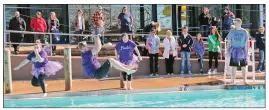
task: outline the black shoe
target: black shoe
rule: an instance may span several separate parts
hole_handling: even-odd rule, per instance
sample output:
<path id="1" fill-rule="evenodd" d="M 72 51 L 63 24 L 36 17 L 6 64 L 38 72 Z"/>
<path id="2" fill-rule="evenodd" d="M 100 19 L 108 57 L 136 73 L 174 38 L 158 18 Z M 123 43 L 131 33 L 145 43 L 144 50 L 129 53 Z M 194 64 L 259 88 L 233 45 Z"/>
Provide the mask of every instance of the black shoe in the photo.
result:
<path id="1" fill-rule="evenodd" d="M 201 74 L 203 74 L 203 71 L 200 71 Z"/>

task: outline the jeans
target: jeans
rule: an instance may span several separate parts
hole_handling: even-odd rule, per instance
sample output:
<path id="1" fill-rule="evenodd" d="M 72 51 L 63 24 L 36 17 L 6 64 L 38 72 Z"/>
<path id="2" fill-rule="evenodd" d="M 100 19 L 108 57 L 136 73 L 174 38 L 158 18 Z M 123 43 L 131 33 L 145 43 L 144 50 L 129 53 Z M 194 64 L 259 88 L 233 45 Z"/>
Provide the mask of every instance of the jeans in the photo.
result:
<path id="1" fill-rule="evenodd" d="M 204 69 L 203 68 L 203 55 L 202 54 L 198 54 L 198 59 L 200 70 Z"/>
<path id="2" fill-rule="evenodd" d="M 218 57 L 219 53 L 217 52 L 213 52 L 209 51 L 209 69 L 213 68 L 212 67 L 212 63 L 213 57 L 215 60 L 215 68 L 218 68 Z"/>
<path id="3" fill-rule="evenodd" d="M 230 25 L 224 24 L 223 25 L 222 31 L 223 30 L 222 34 L 222 38 L 224 41 L 226 37 L 228 32 L 230 29 Z"/>
<path id="4" fill-rule="evenodd" d="M 200 32 L 201 30 L 202 37 L 208 37 L 209 30 L 209 26 L 207 25 L 201 25 L 200 28 Z"/>
<path id="5" fill-rule="evenodd" d="M 83 37 L 81 36 L 72 36 L 72 40 L 74 40 L 70 42 L 72 43 L 77 42 L 75 43 L 82 41 L 83 39 Z M 83 30 L 79 29 L 81 30 L 75 31 L 74 35 L 75 34 L 83 34 Z"/>
<path id="6" fill-rule="evenodd" d="M 191 72 L 191 68 L 190 57 L 190 52 L 186 52 L 182 51 L 181 54 L 181 73 L 184 73 L 185 65 L 185 61 L 186 59 L 187 63 L 188 72 Z"/>
<path id="7" fill-rule="evenodd" d="M 174 59 L 175 57 L 173 55 L 169 55 L 169 58 L 165 58 L 166 69 L 166 73 L 173 73 L 173 69 Z"/>
<path id="8" fill-rule="evenodd" d="M 262 71 L 264 64 L 264 62 L 265 58 L 264 60 L 265 55 L 265 51 L 263 50 L 259 50 L 260 60 L 258 66 L 258 70 Z"/>
<path id="9" fill-rule="evenodd" d="M 101 34 L 101 35 L 100 39 L 102 44 L 104 44 L 104 37 L 102 32 L 102 28 L 99 27 L 95 27 L 94 29 L 95 35 Z"/>
<path id="10" fill-rule="evenodd" d="M 154 54 L 149 54 L 150 60 L 150 72 L 154 74 L 157 73 L 158 73 L 158 65 L 159 67 L 158 62 L 158 53 Z M 153 62 L 155 64 L 154 67 L 154 69 L 153 68 Z M 154 71 L 152 70 L 156 70 Z"/>

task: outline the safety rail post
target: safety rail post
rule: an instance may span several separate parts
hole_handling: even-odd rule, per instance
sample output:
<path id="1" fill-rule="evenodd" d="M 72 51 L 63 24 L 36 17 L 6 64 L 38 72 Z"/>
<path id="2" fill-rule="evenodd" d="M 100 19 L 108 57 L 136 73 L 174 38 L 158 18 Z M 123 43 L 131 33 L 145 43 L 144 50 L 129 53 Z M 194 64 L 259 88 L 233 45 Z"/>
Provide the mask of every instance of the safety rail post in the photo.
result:
<path id="1" fill-rule="evenodd" d="M 65 90 L 68 91 L 72 89 L 72 69 L 71 54 L 71 49 L 72 48 L 68 47 L 64 49 L 64 69 L 65 85 Z"/>
<path id="2" fill-rule="evenodd" d="M 50 47 L 51 53 L 50 55 L 51 57 L 53 52 L 52 47 L 52 34 L 49 34 L 50 40 Z"/>
<path id="3" fill-rule="evenodd" d="M 225 58 L 225 62 L 224 73 L 224 79 L 223 79 L 225 86 L 226 84 L 226 77 L 228 70 L 228 65 L 226 61 L 229 59 Z M 225 46 L 225 51 L 224 56 L 227 52 L 227 47 L 226 38 L 224 41 L 225 45 L 224 48 Z"/>
<path id="4" fill-rule="evenodd" d="M 5 93 L 11 93 L 13 91 L 12 84 L 12 78 L 11 69 L 11 65 L 10 50 L 6 49 L 4 51 L 4 85 Z"/>
<path id="5" fill-rule="evenodd" d="M 255 53 L 254 44 L 254 40 L 252 40 L 252 53 L 251 51 L 252 57 L 252 70 L 253 78 L 253 82 L 255 82 Z"/>

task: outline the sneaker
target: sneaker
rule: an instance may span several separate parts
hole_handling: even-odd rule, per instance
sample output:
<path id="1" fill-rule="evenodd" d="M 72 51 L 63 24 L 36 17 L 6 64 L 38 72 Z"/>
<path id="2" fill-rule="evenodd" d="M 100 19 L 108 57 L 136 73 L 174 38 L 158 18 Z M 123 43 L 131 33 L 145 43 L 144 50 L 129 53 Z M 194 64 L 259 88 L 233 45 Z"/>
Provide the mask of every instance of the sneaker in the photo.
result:
<path id="1" fill-rule="evenodd" d="M 180 75 L 183 76 L 184 76 L 184 72 L 181 72 Z"/>
<path id="2" fill-rule="evenodd" d="M 217 69 L 214 69 L 213 74 L 217 74 Z"/>
<path id="3" fill-rule="evenodd" d="M 174 74 L 173 73 L 169 74 L 173 76 Z"/>
<path id="4" fill-rule="evenodd" d="M 188 75 L 192 75 L 191 71 L 187 72 L 190 74 Z"/>
<path id="5" fill-rule="evenodd" d="M 153 72 L 152 74 L 148 75 L 151 77 L 154 76 Z"/>
<path id="6" fill-rule="evenodd" d="M 209 69 L 208 72 L 208 74 L 212 74 L 211 69 Z"/>
<path id="7" fill-rule="evenodd" d="M 157 74 L 156 72 L 155 76 L 159 76 L 158 72 Z"/>
<path id="8" fill-rule="evenodd" d="M 203 71 L 200 71 L 200 74 L 203 74 Z"/>
<path id="9" fill-rule="evenodd" d="M 52 56 L 56 56 L 56 53 L 52 53 Z"/>
<path id="10" fill-rule="evenodd" d="M 171 73 L 166 74 L 169 76 L 170 74 Z"/>
<path id="11" fill-rule="evenodd" d="M 257 70 L 256 73 L 261 73 L 261 71 L 259 70 Z"/>

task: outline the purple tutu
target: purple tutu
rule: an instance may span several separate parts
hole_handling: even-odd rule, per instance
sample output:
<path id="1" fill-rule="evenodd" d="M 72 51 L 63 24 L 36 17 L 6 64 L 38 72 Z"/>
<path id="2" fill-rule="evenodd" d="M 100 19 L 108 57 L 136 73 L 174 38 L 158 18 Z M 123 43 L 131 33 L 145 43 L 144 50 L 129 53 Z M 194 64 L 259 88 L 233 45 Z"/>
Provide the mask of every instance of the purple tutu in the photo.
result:
<path id="1" fill-rule="evenodd" d="M 247 62 L 247 58 L 248 54 L 247 48 L 237 47 L 230 47 L 228 51 L 228 53 L 231 57 L 233 59 L 232 62 L 237 63 L 242 60 L 246 60 L 244 61 Z"/>
<path id="2" fill-rule="evenodd" d="M 46 63 L 44 67 L 39 68 L 35 68 L 33 64 L 32 69 L 32 75 L 36 77 L 37 79 L 39 75 L 39 74 L 43 74 L 47 76 L 48 77 L 52 75 L 55 75 L 56 73 L 57 72 L 63 68 L 62 64 L 58 62 L 54 61 L 48 61 L 47 65 Z"/>

